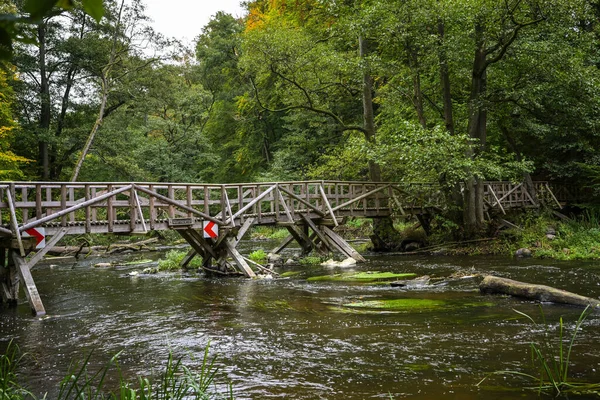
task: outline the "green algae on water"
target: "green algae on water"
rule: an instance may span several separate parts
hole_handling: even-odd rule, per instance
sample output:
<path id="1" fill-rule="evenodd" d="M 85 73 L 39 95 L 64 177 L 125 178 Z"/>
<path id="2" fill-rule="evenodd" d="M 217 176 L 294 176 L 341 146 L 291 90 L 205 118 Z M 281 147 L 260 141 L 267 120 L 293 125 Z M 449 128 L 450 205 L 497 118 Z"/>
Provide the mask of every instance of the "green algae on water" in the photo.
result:
<path id="1" fill-rule="evenodd" d="M 381 309 L 382 310 L 396 310 L 431 309 L 440 308 L 446 306 L 447 302 L 442 300 L 424 299 L 416 299 L 411 298 L 407 299 L 376 300 L 362 301 L 344 304 L 345 307 L 356 308 Z"/>
<path id="2" fill-rule="evenodd" d="M 413 278 L 417 276 L 415 273 L 395 273 L 389 272 L 367 271 L 368 272 L 350 273 L 316 276 L 306 279 L 313 282 L 318 281 L 327 281 L 350 282 L 369 283 L 395 280 L 400 279 Z"/>

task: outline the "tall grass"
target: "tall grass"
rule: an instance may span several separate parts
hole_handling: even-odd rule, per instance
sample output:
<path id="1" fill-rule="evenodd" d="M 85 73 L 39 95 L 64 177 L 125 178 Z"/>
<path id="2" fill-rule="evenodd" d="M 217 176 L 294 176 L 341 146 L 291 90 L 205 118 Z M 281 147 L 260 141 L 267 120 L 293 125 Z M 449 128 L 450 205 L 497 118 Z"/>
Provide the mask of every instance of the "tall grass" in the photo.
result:
<path id="1" fill-rule="evenodd" d="M 158 375 L 154 377 L 140 377 L 134 382 L 127 381 L 123 375 L 118 360 L 119 354 L 115 355 L 105 366 L 94 372 L 90 370 L 91 353 L 83 361 L 72 363 L 66 375 L 60 383 L 58 394 L 52 399 L 59 400 L 176 400 L 234 400 L 231 384 L 227 385 L 227 392 L 223 394 L 218 392 L 215 381 L 218 369 L 215 364 L 216 358 L 209 358 L 209 345 L 204 350 L 202 362 L 198 370 L 194 370 L 184 365 L 181 358 L 176 359 L 170 351 L 164 370 Z M 21 387 L 17 381 L 16 371 L 19 358 L 17 346 L 9 346 L 5 354 L 0 357 L 0 400 L 10 400 L 37 399 L 34 395 Z M 114 368 L 118 378 L 118 384 L 108 384 L 107 379 Z M 48 399 L 46 394 L 42 400 Z"/>
<path id="2" fill-rule="evenodd" d="M 538 383 L 534 388 L 540 392 L 550 393 L 556 396 L 561 394 L 578 393 L 598 394 L 600 390 L 600 383 L 590 383 L 576 382 L 570 377 L 569 372 L 573 347 L 578 334 L 582 329 L 582 325 L 591 312 L 589 306 L 581 313 L 570 336 L 566 336 L 564 320 L 560 317 L 557 341 L 551 340 L 550 329 L 540 305 L 542 324 L 537 323 L 531 316 L 522 312 L 513 310 L 527 319 L 538 329 L 544 330 L 544 339 L 539 343 L 530 343 L 531 357 L 532 364 L 537 371 L 537 375 L 514 371 L 497 371 L 492 374 L 519 376 Z M 477 384 L 481 384 L 487 377 Z"/>
<path id="3" fill-rule="evenodd" d="M 22 357 L 19 350 L 18 346 L 14 344 L 11 339 L 4 354 L 0 355 L 0 400 L 17 400 L 22 399 L 31 394 L 18 383 L 16 372 L 20 361 Z"/>

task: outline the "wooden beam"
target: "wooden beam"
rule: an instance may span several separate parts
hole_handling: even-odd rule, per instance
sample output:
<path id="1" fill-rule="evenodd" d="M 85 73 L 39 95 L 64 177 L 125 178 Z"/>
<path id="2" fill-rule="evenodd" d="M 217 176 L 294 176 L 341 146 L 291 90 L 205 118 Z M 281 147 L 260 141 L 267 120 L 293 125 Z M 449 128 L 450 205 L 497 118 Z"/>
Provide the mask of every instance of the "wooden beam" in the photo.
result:
<path id="1" fill-rule="evenodd" d="M 273 254 L 278 254 L 285 248 L 294 240 L 294 236 L 293 235 L 289 235 L 278 247 L 273 250 L 272 251 Z"/>
<path id="2" fill-rule="evenodd" d="M 255 219 L 253 218 L 249 218 L 242 225 L 233 239 L 233 243 L 237 248 L 237 246 L 242 239 L 245 234 L 248 230 L 254 223 Z"/>
<path id="3" fill-rule="evenodd" d="M 145 193 L 173 206 L 175 206 L 192 213 L 197 215 L 203 218 L 214 222 L 219 225 L 224 224 L 218 219 L 214 218 L 209 215 L 199 211 L 186 205 L 155 192 L 145 188 L 134 183 L 133 185 L 135 189 Z M 174 215 L 174 209 L 173 212 Z"/>
<path id="4" fill-rule="evenodd" d="M 391 185 L 387 184 L 389 185 L 382 186 L 367 193 L 365 193 L 355 198 L 341 204 L 333 208 L 333 211 L 336 211 L 342 208 L 364 199 L 374 194 L 391 186 Z"/>
<path id="5" fill-rule="evenodd" d="M 252 278 L 256 278 L 256 274 L 254 272 L 249 266 L 243 257 L 235 247 L 230 240 L 225 240 L 223 243 L 225 248 L 236 264 L 248 277 Z"/>
<path id="6" fill-rule="evenodd" d="M 300 202 L 305 205 L 310 209 L 311 209 L 316 213 L 322 217 L 324 217 L 326 213 L 324 213 L 309 202 L 302 198 L 283 188 L 280 188 L 280 190 L 287 194 L 289 196 Z"/>
<path id="7" fill-rule="evenodd" d="M 305 222 L 312 230 L 315 234 L 323 243 L 329 250 L 332 250 L 331 246 L 328 239 L 326 237 L 320 230 L 312 220 L 305 215 L 302 215 L 302 218 Z"/>
<path id="8" fill-rule="evenodd" d="M 366 262 L 367 260 L 359 253 L 353 248 L 340 236 L 328 227 L 324 226 L 323 225 L 322 229 L 325 234 L 331 239 L 330 242 L 340 250 L 344 254 L 355 259 L 358 262 Z"/>
<path id="9" fill-rule="evenodd" d="M 227 224 L 233 223 L 235 219 L 241 215 L 260 201 L 265 197 L 278 186 L 274 185 L 273 185 L 263 192 L 257 197 L 251 201 L 239 210 L 227 220 Z"/>
<path id="10" fill-rule="evenodd" d="M 319 185 L 319 190 L 320 192 L 329 214 L 330 214 L 334 222 L 335 226 L 339 226 L 333 210 L 329 202 L 326 194 L 322 185 Z"/>
<path id="11" fill-rule="evenodd" d="M 35 268 L 35 266 L 58 242 L 68 231 L 68 228 L 62 228 L 47 242 L 45 247 L 39 250 L 27 263 L 29 269 Z"/>
<path id="12" fill-rule="evenodd" d="M 195 256 L 199 254 L 194 248 L 191 248 L 186 255 L 182 260 L 180 263 L 180 267 L 183 268 L 187 268 L 188 265 L 192 260 Z"/>
<path id="13" fill-rule="evenodd" d="M 9 188 L 6 190 L 6 194 L 7 200 L 9 206 L 11 219 L 11 224 L 13 232 L 17 239 L 19 247 L 21 257 L 25 257 L 25 251 L 24 249 L 16 215 L 15 206 L 13 201 L 13 197 L 11 192 L 14 190 L 14 184 L 11 184 Z"/>
<path id="14" fill-rule="evenodd" d="M 12 252 L 12 258 L 20 278 L 24 285 L 24 290 L 31 309 L 36 316 L 41 316 L 46 314 L 45 310 L 29 268 L 24 259 L 14 252 Z"/>
<path id="15" fill-rule="evenodd" d="M 50 221 L 55 219 L 60 218 L 70 213 L 86 207 L 93 204 L 97 203 L 114 196 L 122 192 L 126 191 L 131 190 L 132 185 L 128 185 L 121 188 L 105 194 L 93 199 L 88 200 L 90 201 L 85 201 L 74 206 L 64 209 L 40 219 L 24 225 L 19 228 L 21 232 L 43 224 Z"/>
<path id="16" fill-rule="evenodd" d="M 198 253 L 202 254 L 209 255 L 216 259 L 218 258 L 217 254 L 211 245 L 195 230 L 191 228 L 181 230 L 176 230 Z"/>

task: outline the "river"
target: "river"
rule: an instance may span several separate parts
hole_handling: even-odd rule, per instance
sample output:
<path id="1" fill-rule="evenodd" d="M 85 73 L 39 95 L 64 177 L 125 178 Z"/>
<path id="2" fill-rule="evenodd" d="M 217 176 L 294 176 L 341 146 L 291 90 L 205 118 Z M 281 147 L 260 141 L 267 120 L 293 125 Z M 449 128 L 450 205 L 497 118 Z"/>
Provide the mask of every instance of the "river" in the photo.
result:
<path id="1" fill-rule="evenodd" d="M 164 366 L 170 350 L 188 365 L 199 366 L 205 347 L 210 344 L 210 354 L 217 357 L 219 382 L 231 381 L 236 399 L 292 398 L 297 399 L 430 399 L 440 398 L 469 399 L 535 399 L 538 394 L 521 389 L 528 384 L 516 376 L 493 376 L 477 388 L 476 384 L 489 373 L 500 370 L 537 373 L 531 365 L 530 342 L 540 340 L 544 331 L 513 311 L 519 310 L 541 321 L 540 309 L 536 303 L 503 296 L 483 296 L 477 290 L 479 279 L 467 277 L 439 281 L 423 288 L 404 289 L 381 285 L 370 286 L 340 282 L 308 282 L 307 277 L 341 272 L 332 268 L 295 266 L 283 269 L 301 272 L 291 278 L 253 281 L 243 278 L 211 278 L 194 274 L 129 275 L 140 267 L 122 265 L 136 258 L 158 257 L 158 254 L 131 254 L 109 259 L 101 258 L 41 265 L 32 272 L 48 313 L 44 318 L 32 317 L 26 304 L 0 310 L 0 351 L 12 338 L 26 354 L 20 373 L 34 393 L 52 396 L 72 360 L 81 360 L 92 351 L 92 367 L 101 365 L 118 352 L 121 367 L 128 377 L 151 374 Z M 352 268 L 357 271 L 411 272 L 434 277 L 448 277 L 452 275 L 493 274 L 518 280 L 550 285 L 593 297 L 600 296 L 600 263 L 482 257 L 392 256 L 370 255 L 367 263 Z M 574 346 L 570 371 L 576 379 L 600 382 L 600 314 L 587 318 Z M 385 311 L 348 308 L 343 305 L 358 301 L 401 298 L 438 300 L 440 307 Z M 569 336 L 582 309 L 544 303 L 543 310 L 554 340 L 559 319 L 563 317 Z M 116 261 L 116 268 L 93 268 L 94 262 Z M 259 242 L 245 246 L 269 248 Z"/>

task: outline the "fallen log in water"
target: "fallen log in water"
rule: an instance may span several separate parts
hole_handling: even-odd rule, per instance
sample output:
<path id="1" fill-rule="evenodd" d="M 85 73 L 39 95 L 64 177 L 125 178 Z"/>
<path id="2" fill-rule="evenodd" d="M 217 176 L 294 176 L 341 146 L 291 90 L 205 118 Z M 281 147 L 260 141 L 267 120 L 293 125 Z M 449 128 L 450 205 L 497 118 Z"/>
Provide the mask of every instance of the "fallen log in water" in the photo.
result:
<path id="1" fill-rule="evenodd" d="M 480 284 L 480 292 L 488 294 L 506 294 L 533 300 L 566 304 L 586 307 L 589 306 L 600 310 L 600 300 L 583 296 L 560 289 L 554 288 L 549 286 L 526 283 L 504 278 L 493 276 L 486 276 Z"/>

